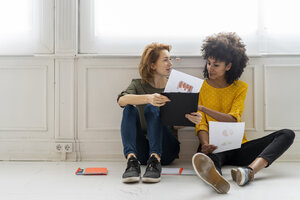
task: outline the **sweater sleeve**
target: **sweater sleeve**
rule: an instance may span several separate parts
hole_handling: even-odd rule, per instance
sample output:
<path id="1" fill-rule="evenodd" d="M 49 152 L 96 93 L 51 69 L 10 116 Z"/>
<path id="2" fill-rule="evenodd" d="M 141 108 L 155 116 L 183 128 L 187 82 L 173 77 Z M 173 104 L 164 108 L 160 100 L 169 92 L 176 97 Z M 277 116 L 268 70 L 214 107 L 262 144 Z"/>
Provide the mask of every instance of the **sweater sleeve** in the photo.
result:
<path id="1" fill-rule="evenodd" d="M 245 105 L 244 105 L 247 92 L 248 86 L 247 84 L 239 90 L 235 98 L 230 111 L 228 114 L 229 114 L 236 118 L 237 122 L 241 122 L 241 118 Z"/>
<path id="2" fill-rule="evenodd" d="M 134 79 L 133 79 L 130 84 L 127 88 L 127 89 L 123 91 L 119 94 L 118 93 L 117 102 L 118 102 L 120 98 L 121 97 L 127 94 L 137 94 L 136 84 L 136 80 Z"/>
<path id="3" fill-rule="evenodd" d="M 200 111 L 197 112 L 200 112 L 202 116 L 201 121 L 200 123 L 195 126 L 195 130 L 196 131 L 195 133 L 197 137 L 197 133 L 201 130 L 204 130 L 208 132 L 208 124 L 206 116 L 206 114 Z M 199 98 L 198 105 L 203 105 L 201 94 L 199 94 Z"/>
<path id="4" fill-rule="evenodd" d="M 208 133 L 208 125 L 207 121 L 206 116 L 203 112 L 200 112 L 202 116 L 201 121 L 199 124 L 197 124 L 195 128 L 196 132 L 195 133 L 197 137 L 197 133 L 201 130 L 207 131 Z"/>

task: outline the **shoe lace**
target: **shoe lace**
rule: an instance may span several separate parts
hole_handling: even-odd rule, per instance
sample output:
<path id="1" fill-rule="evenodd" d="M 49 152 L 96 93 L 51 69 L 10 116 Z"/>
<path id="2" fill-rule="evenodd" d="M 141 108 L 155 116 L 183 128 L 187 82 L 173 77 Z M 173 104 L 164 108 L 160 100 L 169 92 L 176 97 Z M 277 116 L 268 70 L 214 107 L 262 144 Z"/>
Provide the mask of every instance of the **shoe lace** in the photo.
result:
<path id="1" fill-rule="evenodd" d="M 128 160 L 128 164 L 126 170 L 130 169 L 131 168 L 136 168 L 137 169 L 139 164 L 137 159 L 133 158 L 131 158 Z"/>
<path id="2" fill-rule="evenodd" d="M 158 167 L 158 163 L 159 163 L 157 159 L 156 158 L 152 156 L 153 157 L 150 157 L 147 168 L 147 170 L 153 171 L 154 170 L 159 171 Z"/>

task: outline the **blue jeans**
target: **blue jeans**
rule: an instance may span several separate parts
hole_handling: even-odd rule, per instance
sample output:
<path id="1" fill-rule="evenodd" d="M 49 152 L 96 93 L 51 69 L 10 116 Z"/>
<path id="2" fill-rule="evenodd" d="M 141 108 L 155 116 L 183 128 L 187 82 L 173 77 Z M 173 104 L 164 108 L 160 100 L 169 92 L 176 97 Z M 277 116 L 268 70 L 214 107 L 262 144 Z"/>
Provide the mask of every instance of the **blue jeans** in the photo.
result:
<path id="1" fill-rule="evenodd" d="M 123 146 L 123 150 L 125 157 L 130 153 L 134 153 L 137 157 L 141 164 L 146 165 L 149 157 L 153 152 L 161 156 L 161 164 L 164 165 L 170 164 L 173 160 L 177 158 L 180 150 L 179 142 L 172 132 L 170 128 L 171 127 L 163 126 L 160 119 L 159 108 L 148 104 L 144 110 L 144 114 L 147 125 L 147 132 L 148 140 L 142 130 L 138 111 L 136 107 L 131 105 L 128 105 L 124 108 L 121 126 L 121 133 Z"/>

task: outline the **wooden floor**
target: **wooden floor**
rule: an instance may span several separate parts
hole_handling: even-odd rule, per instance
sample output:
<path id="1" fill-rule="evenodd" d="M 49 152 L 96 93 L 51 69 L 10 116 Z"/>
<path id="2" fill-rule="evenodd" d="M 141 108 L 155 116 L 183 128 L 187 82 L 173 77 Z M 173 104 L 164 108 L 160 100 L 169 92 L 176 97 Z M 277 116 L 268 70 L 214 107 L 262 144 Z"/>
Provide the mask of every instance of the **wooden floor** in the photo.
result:
<path id="1" fill-rule="evenodd" d="M 26 199 L 35 200 L 80 200 L 116 200 L 120 199 L 125 200 L 135 199 L 142 200 L 165 199 L 177 200 L 207 200 L 211 199 L 250 200 L 272 200 L 295 200 L 300 198 L 300 162 L 275 162 L 273 165 L 257 174 L 254 182 L 244 187 L 239 187 L 231 180 L 230 173 L 230 166 L 223 169 L 223 176 L 230 181 L 231 188 L 228 194 L 224 195 L 217 194 L 214 190 L 205 184 L 196 176 L 185 176 L 163 175 L 160 183 L 154 184 L 145 184 L 141 183 L 133 184 L 125 184 L 121 183 L 121 176 L 125 168 L 125 162 L 6 162 L 4 161 L 0 163 L 0 186 L 1 190 L 0 195 L 0 200 L 22 200 Z M 78 167 L 107 167 L 109 172 L 107 176 L 76 176 L 75 172 Z M 176 163 L 167 167 L 183 167 L 186 169 L 192 169 L 191 163 L 180 163 Z M 142 172 L 143 174 L 145 169 L 143 165 Z"/>

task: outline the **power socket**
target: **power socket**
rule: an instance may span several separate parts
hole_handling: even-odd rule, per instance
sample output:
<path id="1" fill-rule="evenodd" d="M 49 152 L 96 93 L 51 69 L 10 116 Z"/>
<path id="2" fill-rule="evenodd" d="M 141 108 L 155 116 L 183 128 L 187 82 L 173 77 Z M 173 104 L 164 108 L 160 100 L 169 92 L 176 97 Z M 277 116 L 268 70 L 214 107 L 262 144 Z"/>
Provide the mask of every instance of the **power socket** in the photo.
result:
<path id="1" fill-rule="evenodd" d="M 67 153 L 72 152 L 72 143 L 55 143 L 55 151 L 58 152 L 65 152 Z"/>

